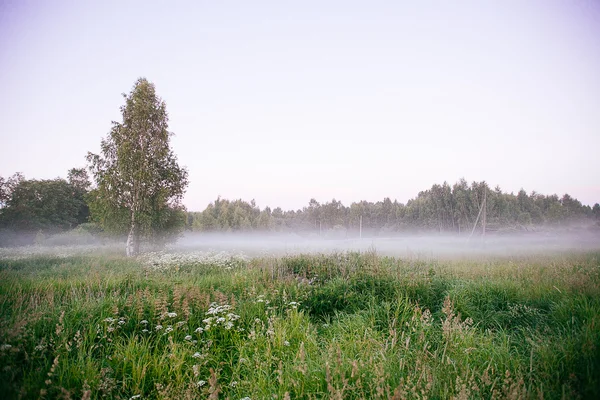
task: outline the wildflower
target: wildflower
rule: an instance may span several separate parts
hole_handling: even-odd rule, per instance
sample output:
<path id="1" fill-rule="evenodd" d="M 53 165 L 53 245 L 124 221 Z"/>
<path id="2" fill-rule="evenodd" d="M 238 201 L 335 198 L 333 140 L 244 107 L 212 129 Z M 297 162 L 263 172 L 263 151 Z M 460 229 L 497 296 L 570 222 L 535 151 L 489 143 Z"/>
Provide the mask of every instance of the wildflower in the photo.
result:
<path id="1" fill-rule="evenodd" d="M 234 321 L 240 318 L 240 316 L 232 313 L 228 313 L 226 316 L 226 318 L 232 321 Z"/>
<path id="2" fill-rule="evenodd" d="M 233 326 L 233 323 L 229 321 L 227 323 L 226 321 L 225 328 L 226 330 L 230 330 Z"/>
<path id="3" fill-rule="evenodd" d="M 189 341 L 193 338 L 192 337 L 191 335 L 186 335 L 184 339 L 184 340 Z"/>
<path id="4" fill-rule="evenodd" d="M 204 319 L 202 322 L 206 324 L 211 324 L 212 320 L 212 318 L 206 318 L 208 319 Z"/>
<path id="5" fill-rule="evenodd" d="M 165 333 L 169 333 L 173 331 L 173 330 L 172 326 L 168 326 L 165 331 Z"/>
<path id="6" fill-rule="evenodd" d="M 200 358 L 201 356 L 202 355 L 198 352 L 194 353 L 192 357 L 195 358 Z"/>
<path id="7" fill-rule="evenodd" d="M 162 325 L 158 325 L 155 327 L 155 331 L 156 330 L 158 331 L 163 329 L 163 326 Z"/>
<path id="8" fill-rule="evenodd" d="M 142 332 L 145 333 L 149 332 L 149 330 L 147 329 L 143 329 Z"/>
<path id="9" fill-rule="evenodd" d="M 13 345 L 8 344 L 4 344 L 0 345 L 0 350 L 7 350 L 13 347 L 11 346 Z"/>
<path id="10" fill-rule="evenodd" d="M 116 320 L 113 318 L 109 317 L 105 319 L 104 318 L 104 322 L 112 323 Z"/>
<path id="11" fill-rule="evenodd" d="M 198 381 L 196 385 L 199 387 L 201 387 L 205 385 L 206 383 L 207 382 L 203 380 L 199 380 L 201 381 Z"/>
<path id="12" fill-rule="evenodd" d="M 239 361 L 239 363 L 244 363 L 248 361 L 244 358 L 240 358 Z"/>
<path id="13" fill-rule="evenodd" d="M 286 340 L 285 340 L 283 344 L 285 345 L 283 346 L 290 346 L 290 342 Z"/>
<path id="14" fill-rule="evenodd" d="M 225 321 L 225 318 L 224 317 L 220 317 L 219 318 L 218 317 L 216 321 L 217 325 L 219 323 L 221 323 Z"/>
<path id="15" fill-rule="evenodd" d="M 169 312 L 168 314 L 167 312 L 167 316 L 170 318 L 174 318 L 177 317 L 177 313 L 173 312 Z"/>
<path id="16" fill-rule="evenodd" d="M 147 320 L 143 320 L 139 322 L 141 323 L 139 324 L 147 325 L 148 323 L 148 321 Z"/>
<path id="17" fill-rule="evenodd" d="M 120 325 L 124 325 L 125 323 L 125 321 L 123 320 L 121 320 L 117 323 Z"/>
<path id="18" fill-rule="evenodd" d="M 247 396 L 247 397 L 242 398 L 241 400 L 251 400 L 251 398 Z"/>
<path id="19" fill-rule="evenodd" d="M 198 327 L 195 331 L 197 333 L 201 333 L 205 330 L 201 327 Z"/>
<path id="20" fill-rule="evenodd" d="M 107 328 L 108 333 L 109 332 L 112 332 L 116 329 L 114 327 L 110 326 Z"/>
<path id="21" fill-rule="evenodd" d="M 231 387 L 235 388 L 237 386 L 238 382 L 236 381 L 232 381 L 230 384 Z"/>
<path id="22" fill-rule="evenodd" d="M 186 324 L 186 321 L 181 321 L 177 322 L 176 326 L 179 327 L 184 326 L 182 325 Z"/>
<path id="23" fill-rule="evenodd" d="M 137 399 L 141 397 L 141 394 L 136 394 L 138 395 L 135 395 L 131 397 L 130 396 L 130 400 Z"/>

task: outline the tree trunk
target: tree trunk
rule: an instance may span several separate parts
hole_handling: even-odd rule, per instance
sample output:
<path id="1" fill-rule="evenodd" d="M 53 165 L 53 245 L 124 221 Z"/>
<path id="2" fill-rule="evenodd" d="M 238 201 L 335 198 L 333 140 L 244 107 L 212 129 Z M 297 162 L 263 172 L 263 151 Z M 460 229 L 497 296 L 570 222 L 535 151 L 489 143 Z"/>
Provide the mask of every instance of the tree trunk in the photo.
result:
<path id="1" fill-rule="evenodd" d="M 139 253 L 139 234 L 134 212 L 132 212 L 131 221 L 131 227 L 128 235 L 126 247 L 126 253 L 127 257 L 133 257 Z"/>
<path id="2" fill-rule="evenodd" d="M 135 255 L 140 254 L 140 242 L 141 244 L 140 237 L 140 230 L 138 225 L 136 223 L 136 226 L 134 232 L 134 241 L 133 246 Z"/>

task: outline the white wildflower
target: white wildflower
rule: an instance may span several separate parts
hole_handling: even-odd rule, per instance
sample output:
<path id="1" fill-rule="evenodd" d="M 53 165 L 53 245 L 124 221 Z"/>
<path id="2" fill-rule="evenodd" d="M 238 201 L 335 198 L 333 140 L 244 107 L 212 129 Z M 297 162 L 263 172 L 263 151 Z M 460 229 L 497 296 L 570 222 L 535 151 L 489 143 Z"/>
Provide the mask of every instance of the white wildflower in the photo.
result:
<path id="1" fill-rule="evenodd" d="M 283 344 L 285 345 L 283 346 L 290 346 L 290 342 L 286 340 L 285 340 Z"/>
<path id="2" fill-rule="evenodd" d="M 147 320 L 143 320 L 139 322 L 141 323 L 139 324 L 147 325 L 148 323 L 148 321 Z"/>
<path id="3" fill-rule="evenodd" d="M 199 381 L 195 384 L 199 387 L 201 387 L 205 385 L 206 383 L 206 381 L 202 380 Z"/>
<path id="4" fill-rule="evenodd" d="M 163 329 L 163 326 L 162 325 L 158 325 L 155 327 L 155 331 L 156 330 L 158 331 Z"/>
<path id="5" fill-rule="evenodd" d="M 191 335 L 186 335 L 184 339 L 184 340 L 189 341 L 191 341 L 192 337 Z"/>
<path id="6" fill-rule="evenodd" d="M 234 321 L 240 318 L 240 316 L 232 313 L 228 313 L 226 316 L 226 318 L 232 321 Z"/>
<path id="7" fill-rule="evenodd" d="M 172 326 L 168 326 L 165 331 L 165 333 L 169 333 L 173 331 L 173 330 Z"/>
<path id="8" fill-rule="evenodd" d="M 167 316 L 170 318 L 174 318 L 177 317 L 177 313 L 173 312 L 169 312 L 168 314 L 167 312 Z"/>
<path id="9" fill-rule="evenodd" d="M 198 327 L 195 331 L 197 333 L 201 333 L 205 330 L 201 327 Z"/>
<path id="10" fill-rule="evenodd" d="M 200 358 L 201 356 L 202 355 L 198 352 L 194 353 L 192 357 L 195 358 Z"/>

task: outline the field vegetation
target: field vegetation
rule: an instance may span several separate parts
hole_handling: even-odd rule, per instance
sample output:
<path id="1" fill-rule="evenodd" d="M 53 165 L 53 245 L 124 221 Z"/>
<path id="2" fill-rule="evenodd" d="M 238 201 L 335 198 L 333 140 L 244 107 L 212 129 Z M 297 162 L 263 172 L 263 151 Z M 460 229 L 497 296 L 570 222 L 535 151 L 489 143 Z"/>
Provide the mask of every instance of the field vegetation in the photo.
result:
<path id="1" fill-rule="evenodd" d="M 0 398 L 179 398 L 279 399 L 294 398 L 600 398 L 600 253 L 460 260 L 424 260 L 383 257 L 372 251 L 366 252 L 243 259 L 232 257 L 201 258 L 153 255 L 133 258 L 107 254 L 37 256 L 0 259 Z"/>

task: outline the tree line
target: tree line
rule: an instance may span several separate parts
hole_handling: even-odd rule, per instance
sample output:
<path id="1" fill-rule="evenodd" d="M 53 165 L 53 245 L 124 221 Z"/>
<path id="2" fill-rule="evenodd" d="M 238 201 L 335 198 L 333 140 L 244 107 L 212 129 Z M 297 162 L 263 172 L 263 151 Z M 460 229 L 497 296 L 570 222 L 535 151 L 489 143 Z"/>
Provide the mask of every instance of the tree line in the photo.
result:
<path id="1" fill-rule="evenodd" d="M 191 231 L 218 232 L 246 231 L 311 232 L 327 235 L 356 235 L 361 229 L 364 234 L 387 234 L 397 232 L 429 231 L 455 233 L 470 232 L 475 223 L 485 196 L 486 231 L 496 231 L 527 228 L 532 226 L 553 225 L 584 221 L 600 221 L 600 204 L 589 207 L 566 193 L 561 197 L 533 192 L 529 194 L 522 188 L 517 194 L 504 192 L 498 187 L 491 189 L 486 182 L 474 182 L 469 185 L 466 180 L 462 179 L 451 186 L 447 183 L 435 184 L 429 189 L 418 193 L 416 197 L 403 203 L 387 198 L 377 202 L 359 201 L 346 206 L 334 199 L 321 204 L 313 198 L 303 209 L 283 211 L 280 207 L 260 209 L 253 201 L 216 199 L 203 212 L 187 212 L 186 228 Z"/>

